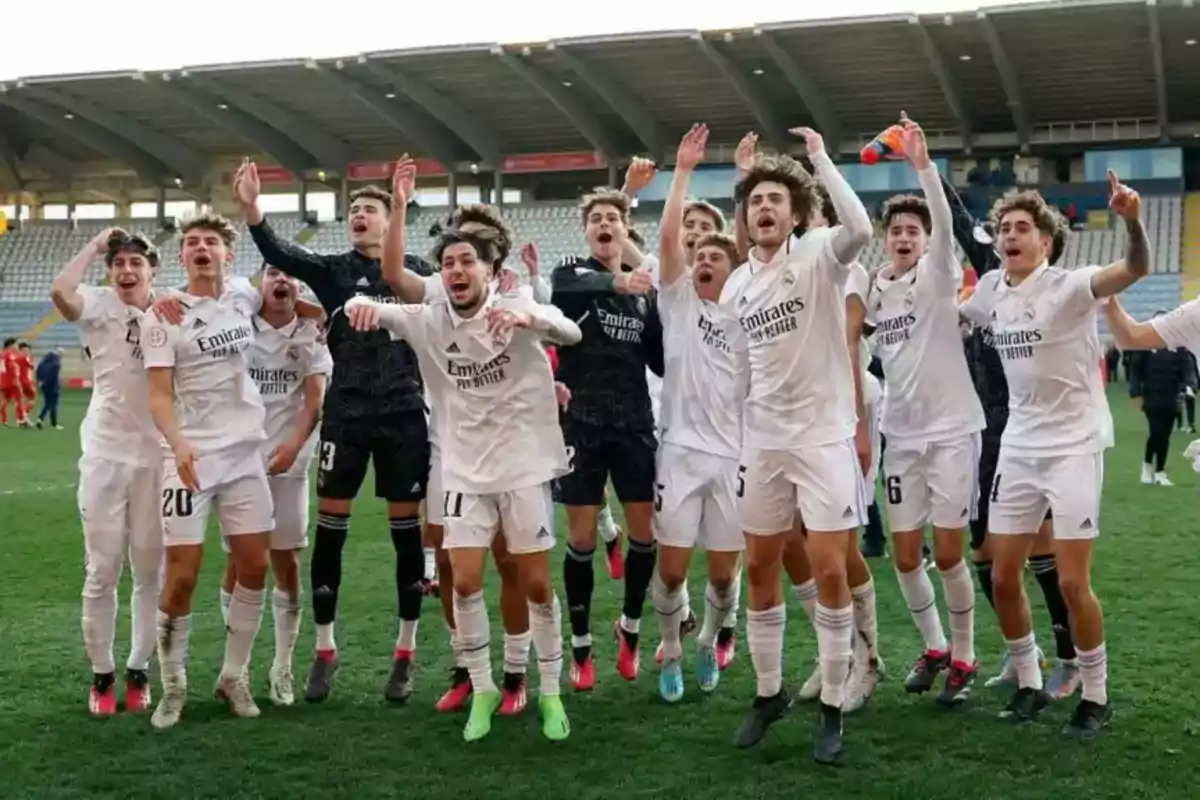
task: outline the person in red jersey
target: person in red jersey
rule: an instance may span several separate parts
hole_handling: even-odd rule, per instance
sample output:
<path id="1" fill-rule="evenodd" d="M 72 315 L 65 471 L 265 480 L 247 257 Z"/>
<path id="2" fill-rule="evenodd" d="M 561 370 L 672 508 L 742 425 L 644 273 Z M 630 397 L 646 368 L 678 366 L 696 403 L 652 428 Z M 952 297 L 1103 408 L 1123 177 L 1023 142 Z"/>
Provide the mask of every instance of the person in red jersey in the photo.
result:
<path id="1" fill-rule="evenodd" d="M 30 345 L 26 342 L 19 342 L 18 347 L 18 383 L 21 396 L 20 402 L 24 402 L 24 417 L 28 426 L 30 416 L 35 408 L 36 394 L 35 384 L 33 379 L 34 367 L 34 362 Z"/>
<path id="2" fill-rule="evenodd" d="M 16 404 L 16 418 L 18 425 L 27 426 L 28 421 L 21 398 L 18 376 L 19 372 L 19 354 L 16 346 L 18 341 L 14 338 L 9 338 L 4 341 L 2 366 L 0 364 L 0 424 L 9 425 L 8 407 L 11 401 Z"/>

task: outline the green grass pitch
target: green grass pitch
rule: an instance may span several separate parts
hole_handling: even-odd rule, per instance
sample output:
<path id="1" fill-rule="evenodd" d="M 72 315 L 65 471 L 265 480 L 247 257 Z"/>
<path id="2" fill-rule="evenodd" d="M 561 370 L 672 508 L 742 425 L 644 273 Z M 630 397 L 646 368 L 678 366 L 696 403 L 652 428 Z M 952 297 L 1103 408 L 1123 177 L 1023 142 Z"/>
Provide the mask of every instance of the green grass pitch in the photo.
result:
<path id="1" fill-rule="evenodd" d="M 89 676 L 79 626 L 83 552 L 75 495 L 78 427 L 87 400 L 83 392 L 64 397 L 64 431 L 0 431 L 0 798 L 393 798 L 663 798 L 972 798 L 1195 798 L 1200 746 L 1195 737 L 1200 697 L 1194 671 L 1200 660 L 1197 479 L 1179 455 L 1188 437 L 1176 435 L 1169 469 L 1178 487 L 1143 487 L 1137 481 L 1145 423 L 1118 385 L 1110 393 L 1120 444 L 1110 452 L 1094 580 L 1106 612 L 1114 721 L 1100 740 L 1082 746 L 1059 735 L 1068 709 L 1052 706 L 1038 723 L 1019 729 L 995 718 L 1006 697 L 979 688 L 966 708 L 949 711 L 903 693 L 899 682 L 920 646 L 887 560 L 871 561 L 878 585 L 881 650 L 891 674 L 867 709 L 847 720 L 846 755 L 840 768 L 820 769 L 809 758 L 813 711 L 799 704 L 756 751 L 736 751 L 730 739 L 755 689 L 743 635 L 737 659 L 713 696 L 701 697 L 687 663 L 688 697 L 670 709 L 657 698 L 653 653 L 656 626 L 648 604 L 642 676 L 630 686 L 614 673 L 615 645 L 606 635 L 597 636 L 598 687 L 591 695 L 564 694 L 574 731 L 569 742 L 553 746 L 540 737 L 534 702 L 521 719 L 498 719 L 488 740 L 468 747 L 460 738 L 464 715 L 438 715 L 433 708 L 451 666 L 445 632 L 437 602 L 426 602 L 419 637 L 417 691 L 407 707 L 388 707 L 381 696 L 396 633 L 392 551 L 382 503 L 370 498 L 357 502 L 347 549 L 338 639 L 343 661 L 334 695 L 324 705 L 273 709 L 263 688 L 272 635 L 269 610 L 259 639 L 254 677 L 264 716 L 256 720 L 234 720 L 210 697 L 225 639 L 216 599 L 221 554 L 212 536 L 195 608 L 189 664 L 191 695 L 182 724 L 167 732 L 153 731 L 146 716 L 94 721 L 85 712 Z M 785 660 L 786 680 L 795 688 L 811 668 L 816 639 L 792 602 Z M 984 674 L 994 672 L 1002 651 L 998 628 L 980 594 L 977 607 L 978 646 Z M 619 611 L 620 590 L 598 563 L 594 629 L 604 633 Z M 313 644 L 308 600 L 295 670 L 301 684 Z M 1053 645 L 1039 592 L 1028 580 L 1040 642 L 1051 652 Z M 120 665 L 128 642 L 128 578 L 124 579 L 117 651 Z M 493 602 L 493 661 L 499 669 L 503 638 Z M 696 571 L 692 596 L 700 598 L 703 575 Z"/>

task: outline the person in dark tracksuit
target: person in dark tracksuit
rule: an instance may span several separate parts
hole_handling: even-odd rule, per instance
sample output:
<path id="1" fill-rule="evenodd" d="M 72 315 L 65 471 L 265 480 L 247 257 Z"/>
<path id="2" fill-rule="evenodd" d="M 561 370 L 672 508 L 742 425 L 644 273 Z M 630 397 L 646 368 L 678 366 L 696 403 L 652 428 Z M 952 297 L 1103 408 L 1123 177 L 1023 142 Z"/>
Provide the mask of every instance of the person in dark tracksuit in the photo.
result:
<path id="1" fill-rule="evenodd" d="M 987 539 L 989 504 L 999 453 L 1001 437 L 1008 420 L 1009 391 L 1000 358 L 991 341 L 991 328 L 974 328 L 964 341 L 969 368 L 985 413 L 986 426 L 983 433 L 979 472 L 977 518 L 971 521 L 971 549 L 980 587 L 994 609 L 991 577 L 992 564 Z M 1054 553 L 1051 516 L 1049 512 L 1039 531 L 1028 563 L 1043 593 L 1053 628 L 1057 654 L 1055 670 L 1046 684 L 1046 692 L 1056 699 L 1065 699 L 1081 687 L 1081 676 L 1070 632 L 1069 613 L 1059 585 Z M 1000 268 L 1001 262 L 988 228 L 973 217 L 949 181 L 943 175 L 942 180 L 952 211 L 954 235 L 979 277 Z M 1016 681 L 1006 654 L 1002 672 L 987 682 L 988 687 Z M 1050 260 L 1054 264 L 1061 256 L 1066 242 L 1056 238 Z"/>
<path id="2" fill-rule="evenodd" d="M 37 429 L 42 429 L 44 421 L 48 415 L 52 429 L 61 430 L 58 418 L 58 411 L 60 394 L 61 350 L 56 349 L 47 353 L 38 364 L 36 371 L 36 379 L 39 385 L 43 401 L 43 406 L 36 423 Z"/>
<path id="3" fill-rule="evenodd" d="M 1148 434 L 1141 471 L 1141 484 L 1172 485 L 1165 470 L 1171 435 L 1178 411 L 1180 396 L 1184 389 L 1190 365 L 1188 352 L 1184 349 L 1164 349 L 1135 352 L 1129 373 L 1129 392 L 1135 403 L 1139 405 L 1148 422 Z M 1166 310 L 1159 310 L 1154 317 L 1166 315 Z"/>

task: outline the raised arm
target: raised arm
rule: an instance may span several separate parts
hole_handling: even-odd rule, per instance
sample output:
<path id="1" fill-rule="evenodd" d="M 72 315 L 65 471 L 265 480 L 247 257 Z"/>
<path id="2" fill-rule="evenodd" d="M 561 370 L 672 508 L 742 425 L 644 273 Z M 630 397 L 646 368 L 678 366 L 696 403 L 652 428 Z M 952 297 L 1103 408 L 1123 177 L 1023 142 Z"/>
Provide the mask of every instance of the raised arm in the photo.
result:
<path id="1" fill-rule="evenodd" d="M 245 158 L 234 179 L 234 194 L 245 219 L 251 236 L 264 261 L 305 283 L 311 288 L 324 305 L 336 302 L 337 291 L 329 267 L 327 259 L 292 242 L 282 239 L 274 232 L 257 203 L 261 187 L 255 163 Z"/>
<path id="2" fill-rule="evenodd" d="M 981 225 L 971 214 L 949 180 L 939 173 L 939 179 L 950 207 L 953 224 L 953 235 L 958 244 L 962 248 L 978 277 L 1000 267 L 999 256 L 989 236 L 988 242 L 981 242 L 977 237 L 977 232 L 981 230 Z"/>
<path id="3" fill-rule="evenodd" d="M 1122 259 L 1096 271 L 1091 278 L 1091 288 L 1093 296 L 1098 299 L 1117 295 L 1148 274 L 1150 269 L 1152 252 L 1148 237 L 1140 217 L 1140 197 L 1137 192 L 1120 183 L 1115 173 L 1110 170 L 1108 174 L 1110 193 L 1109 206 L 1126 224 L 1127 240 L 1125 255 Z"/>
<path id="4" fill-rule="evenodd" d="M 1108 326 L 1118 347 L 1124 350 L 1151 350 L 1165 348 L 1167 344 L 1153 325 L 1148 322 L 1138 322 L 1124 310 L 1116 296 L 1108 297 L 1106 308 Z"/>
<path id="5" fill-rule="evenodd" d="M 95 259 L 107 252 L 107 242 L 114 229 L 109 228 L 103 231 L 94 238 L 69 261 L 60 270 L 52 282 L 51 291 L 51 298 L 57 310 L 68 322 L 76 322 L 84 312 L 84 297 L 79 291 L 84 276 Z"/>
<path id="6" fill-rule="evenodd" d="M 382 243 L 381 270 L 384 279 L 403 303 L 422 303 L 425 299 L 425 283 L 419 275 L 406 267 L 407 244 L 406 237 L 407 205 L 415 193 L 416 164 L 406 153 L 398 160 L 393 177 L 393 208 L 387 232 Z"/>
<path id="7" fill-rule="evenodd" d="M 822 137 L 810 128 L 793 128 L 791 133 L 805 137 L 808 155 L 818 176 L 824 183 L 840 222 L 833 230 L 832 251 L 839 263 L 848 264 L 855 261 L 874 233 L 872 223 L 861 201 L 829 157 L 825 149 Z"/>
<path id="8" fill-rule="evenodd" d="M 735 181 L 740 181 L 748 172 L 753 165 L 757 150 L 758 134 L 749 131 L 740 141 L 735 151 L 735 164 L 736 168 Z M 743 209 L 740 204 L 735 207 L 734 216 L 734 232 L 739 258 L 743 264 L 748 260 L 752 245 L 743 214 Z"/>
<path id="9" fill-rule="evenodd" d="M 904 145 L 906 158 L 916 171 L 919 183 L 925 196 L 931 219 L 932 229 L 925 261 L 952 283 L 955 292 L 961 282 L 962 269 L 955 256 L 953 246 L 953 222 L 950 206 L 942 186 L 939 172 L 929 156 L 925 135 L 919 125 L 902 112 L 901 121 L 904 131 Z"/>
<path id="10" fill-rule="evenodd" d="M 681 240 L 683 228 L 685 201 L 691 177 L 697 165 L 703 160 L 708 136 L 708 127 L 696 123 L 683 138 L 679 146 L 671 186 L 663 210 L 660 228 L 659 261 L 659 287 L 669 287 L 686 274 L 686 259 Z"/>

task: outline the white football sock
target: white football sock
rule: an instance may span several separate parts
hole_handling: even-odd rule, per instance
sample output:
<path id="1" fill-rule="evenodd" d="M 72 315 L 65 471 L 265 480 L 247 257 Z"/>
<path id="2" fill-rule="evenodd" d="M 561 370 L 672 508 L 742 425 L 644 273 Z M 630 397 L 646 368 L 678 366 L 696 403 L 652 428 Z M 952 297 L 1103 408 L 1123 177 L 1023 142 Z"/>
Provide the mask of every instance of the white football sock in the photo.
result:
<path id="1" fill-rule="evenodd" d="M 171 617 L 159 610 L 156 615 L 157 651 L 162 682 L 165 687 L 179 681 L 186 681 L 186 665 L 190 627 L 190 615 Z"/>
<path id="2" fill-rule="evenodd" d="M 782 687 L 782 664 L 783 638 L 786 621 L 786 606 L 781 604 L 772 608 L 759 611 L 749 610 L 747 614 L 747 637 L 751 658 L 756 674 L 756 693 L 758 697 L 771 697 L 778 694 Z"/>
<path id="3" fill-rule="evenodd" d="M 220 608 L 224 624 L 228 627 L 229 615 L 229 610 L 232 599 L 232 594 L 224 589 L 222 585 L 220 589 L 219 600 Z"/>
<path id="4" fill-rule="evenodd" d="M 811 578 L 800 584 L 795 584 L 793 587 L 794 594 L 801 603 L 804 611 L 810 623 L 815 625 L 814 616 L 817 605 L 818 591 L 815 579 Z"/>
<path id="5" fill-rule="evenodd" d="M 608 543 L 613 541 L 617 538 L 618 532 L 611 511 L 606 504 L 602 505 L 598 513 L 597 524 L 597 529 L 604 542 Z"/>
<path id="6" fill-rule="evenodd" d="M 456 629 L 447 625 L 447 631 L 451 649 L 453 656 L 455 668 L 466 668 L 462 660 L 462 653 Z"/>
<path id="7" fill-rule="evenodd" d="M 878 629 L 876 611 L 876 597 L 873 579 L 869 579 L 866 583 L 851 588 L 854 620 L 854 626 L 866 649 L 869 659 L 878 659 Z"/>
<path id="8" fill-rule="evenodd" d="M 505 634 L 505 655 L 504 672 L 509 673 L 524 675 L 527 671 L 532 635 L 532 629 L 519 634 Z"/>
<path id="9" fill-rule="evenodd" d="M 742 576 L 740 564 L 731 585 L 731 593 L 728 610 L 724 621 L 721 627 L 730 628 L 736 628 L 737 624 L 738 611 L 740 606 L 740 599 L 742 584 Z"/>
<path id="10" fill-rule="evenodd" d="M 631 619 L 622 614 L 619 619 L 619 626 L 624 632 L 635 635 L 640 633 L 640 619 Z"/>
<path id="11" fill-rule="evenodd" d="M 1107 705 L 1108 701 L 1106 684 L 1107 680 L 1107 664 L 1106 645 L 1102 642 L 1098 647 L 1092 650 L 1076 650 L 1077 658 L 1080 668 L 1082 680 L 1082 699 L 1102 705 Z"/>
<path id="12" fill-rule="evenodd" d="M 540 684 L 539 693 L 541 697 L 559 696 L 563 661 L 561 607 L 556 594 L 548 604 L 539 604 L 529 603 L 530 619 L 530 633 L 537 652 Z"/>
<path id="13" fill-rule="evenodd" d="M 221 670 L 222 679 L 237 678 L 243 675 L 249 662 L 255 638 L 260 627 L 263 614 L 263 601 L 264 591 L 249 589 L 237 584 L 234 589 L 229 611 L 224 663 Z"/>
<path id="14" fill-rule="evenodd" d="M 680 626 L 686 618 L 688 609 L 687 602 L 686 583 L 681 584 L 672 590 L 663 581 L 656 571 L 652 580 L 652 601 L 659 624 L 663 658 L 664 662 L 682 658 L 682 647 L 680 635 Z"/>
<path id="15" fill-rule="evenodd" d="M 949 570 L 940 572 L 950 623 L 952 660 L 969 666 L 975 664 L 976 658 L 974 648 L 974 608 L 975 588 L 965 560 L 961 560 Z"/>
<path id="16" fill-rule="evenodd" d="M 455 592 L 454 597 L 454 607 L 456 627 L 462 652 L 462 660 L 469 673 L 475 694 L 498 691 L 494 682 L 490 661 L 490 628 L 482 591 L 464 597 Z"/>
<path id="17" fill-rule="evenodd" d="M 107 569 L 102 566 L 89 567 L 84 583 L 81 621 L 85 649 L 92 666 L 93 673 L 99 675 L 115 672 L 115 664 L 113 652 L 118 601 L 117 591 L 120 569 L 119 565 Z"/>
<path id="18" fill-rule="evenodd" d="M 822 677 L 821 700 L 823 704 L 839 708 L 843 705 L 845 684 L 849 673 L 854 641 L 853 606 L 833 609 L 818 604 L 814 617 L 818 638 L 819 663 Z"/>
<path id="19" fill-rule="evenodd" d="M 300 597 L 291 598 L 287 592 L 276 587 L 272 595 L 275 636 L 275 646 L 274 665 L 290 667 L 301 623 L 302 606 Z"/>
<path id="20" fill-rule="evenodd" d="M 396 651 L 404 650 L 410 653 L 415 652 L 416 638 L 419 620 L 408 620 L 400 619 L 396 644 Z"/>
<path id="21" fill-rule="evenodd" d="M 1006 641 L 1010 656 L 1010 662 L 1017 675 L 1019 688 L 1031 688 L 1040 691 L 1043 687 L 1043 678 L 1039 664 L 1038 653 L 1034 632 L 1030 633 L 1019 639 Z"/>
<path id="22" fill-rule="evenodd" d="M 160 548 L 140 548 L 135 546 L 130 548 L 130 556 L 132 583 L 131 610 L 131 647 L 126 667 L 135 670 L 147 670 L 156 648 L 157 632 L 156 627 L 157 605 L 161 587 L 161 573 L 162 553 Z"/>
<path id="23" fill-rule="evenodd" d="M 316 640 L 315 649 L 319 651 L 336 651 L 337 648 L 334 636 L 334 623 L 316 624 Z"/>
<path id="24" fill-rule="evenodd" d="M 436 548 L 424 548 L 425 568 L 425 580 L 432 581 L 436 579 Z"/>
<path id="25" fill-rule="evenodd" d="M 923 637 L 926 652 L 946 652 L 947 643 L 936 604 L 936 599 L 933 584 L 923 567 L 919 567 L 909 573 L 897 572 L 900 587 L 916 626 Z"/>
<path id="26" fill-rule="evenodd" d="M 731 617 L 736 615 L 737 591 L 737 580 L 722 591 L 709 582 L 706 586 L 705 597 L 705 613 L 701 629 L 698 638 L 698 644 L 703 647 L 712 648 L 722 627 L 729 627 L 729 621 Z"/>

